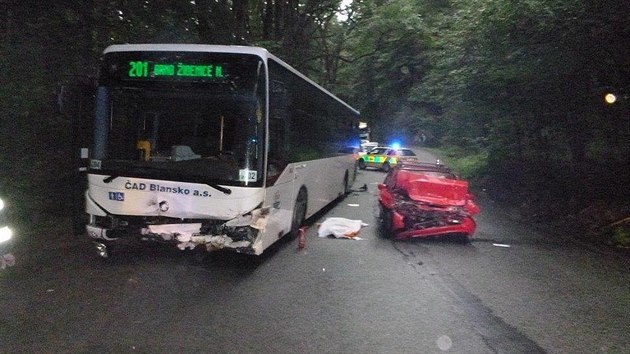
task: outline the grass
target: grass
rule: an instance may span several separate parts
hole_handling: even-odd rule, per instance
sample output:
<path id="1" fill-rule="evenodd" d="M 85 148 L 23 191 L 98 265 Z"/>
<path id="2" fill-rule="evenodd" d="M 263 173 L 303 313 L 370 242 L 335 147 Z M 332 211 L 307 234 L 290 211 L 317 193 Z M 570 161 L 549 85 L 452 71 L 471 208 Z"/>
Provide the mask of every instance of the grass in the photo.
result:
<path id="1" fill-rule="evenodd" d="M 449 146 L 450 147 L 433 148 L 429 149 L 433 154 L 440 157 L 444 163 L 457 173 L 460 176 L 465 179 L 473 181 L 481 179 L 486 175 L 488 162 L 488 155 L 487 151 L 479 150 L 470 150 L 459 147 Z"/>

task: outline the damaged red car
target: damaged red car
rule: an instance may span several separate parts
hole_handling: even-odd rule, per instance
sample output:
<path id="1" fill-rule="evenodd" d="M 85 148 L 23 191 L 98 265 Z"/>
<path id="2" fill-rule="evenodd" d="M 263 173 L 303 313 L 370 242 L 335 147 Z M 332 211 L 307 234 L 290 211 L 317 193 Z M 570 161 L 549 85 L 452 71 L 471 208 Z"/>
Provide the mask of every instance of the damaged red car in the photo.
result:
<path id="1" fill-rule="evenodd" d="M 380 218 L 384 230 L 388 236 L 397 239 L 440 237 L 448 236 L 456 238 L 468 242 L 473 236 L 476 226 L 473 216 L 479 213 L 479 207 L 474 203 L 472 194 L 468 191 L 468 182 L 459 178 L 448 168 L 442 164 L 420 163 L 406 163 L 397 165 L 389 171 L 383 183 L 378 185 L 379 193 Z"/>

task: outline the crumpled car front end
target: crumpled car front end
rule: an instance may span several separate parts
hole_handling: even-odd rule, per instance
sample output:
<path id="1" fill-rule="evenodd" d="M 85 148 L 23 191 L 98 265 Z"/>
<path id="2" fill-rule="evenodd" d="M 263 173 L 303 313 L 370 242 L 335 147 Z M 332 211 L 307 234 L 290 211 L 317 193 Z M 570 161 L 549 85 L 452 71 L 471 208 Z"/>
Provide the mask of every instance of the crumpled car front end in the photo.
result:
<path id="1" fill-rule="evenodd" d="M 468 190 L 468 183 L 447 174 L 437 174 L 433 171 L 406 170 L 401 168 L 393 172 L 387 183 L 379 185 L 379 201 L 381 209 L 381 217 L 390 236 L 396 239 L 423 238 L 452 235 L 465 237 L 467 241 L 473 236 L 476 226 L 473 216 L 479 213 L 479 209 Z"/>
<path id="2" fill-rule="evenodd" d="M 391 224 L 395 239 L 403 239 L 421 237 L 432 237 L 450 235 L 459 235 L 467 237 L 469 240 L 473 235 L 477 226 L 472 216 L 474 213 L 471 207 L 435 205 L 402 199 L 397 201 L 391 212 Z"/>

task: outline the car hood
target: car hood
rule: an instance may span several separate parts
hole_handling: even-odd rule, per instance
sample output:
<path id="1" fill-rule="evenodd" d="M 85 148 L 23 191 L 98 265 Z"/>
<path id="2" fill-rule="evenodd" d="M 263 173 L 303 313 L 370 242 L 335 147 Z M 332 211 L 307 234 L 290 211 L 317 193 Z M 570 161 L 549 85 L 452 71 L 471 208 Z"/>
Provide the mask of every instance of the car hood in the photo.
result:
<path id="1" fill-rule="evenodd" d="M 444 206 L 462 206 L 466 204 L 468 199 L 468 182 L 461 180 L 456 180 L 422 175 L 414 178 L 401 181 L 400 187 L 406 190 L 410 198 L 415 201 Z"/>

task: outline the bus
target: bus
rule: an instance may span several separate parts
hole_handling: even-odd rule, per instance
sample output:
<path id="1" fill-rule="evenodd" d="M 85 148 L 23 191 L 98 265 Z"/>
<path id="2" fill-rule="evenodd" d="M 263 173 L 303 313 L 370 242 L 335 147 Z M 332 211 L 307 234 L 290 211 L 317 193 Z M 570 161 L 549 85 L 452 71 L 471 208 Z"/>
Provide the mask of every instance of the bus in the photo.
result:
<path id="1" fill-rule="evenodd" d="M 359 112 L 266 50 L 258 47 L 181 44 L 128 44 L 107 46 L 102 55 L 95 94 L 93 145 L 89 152 L 86 193 L 87 235 L 94 242 L 97 254 L 104 258 L 111 257 L 113 249 L 147 241 L 170 243 L 182 250 L 209 251 L 223 249 L 257 256 L 285 235 L 296 235 L 306 219 L 349 192 L 356 175 L 356 162 L 352 155 L 339 153 L 340 149 L 358 139 L 356 128 Z"/>

